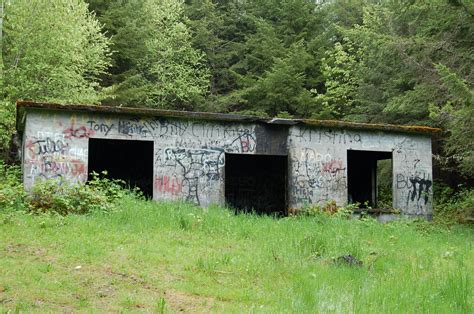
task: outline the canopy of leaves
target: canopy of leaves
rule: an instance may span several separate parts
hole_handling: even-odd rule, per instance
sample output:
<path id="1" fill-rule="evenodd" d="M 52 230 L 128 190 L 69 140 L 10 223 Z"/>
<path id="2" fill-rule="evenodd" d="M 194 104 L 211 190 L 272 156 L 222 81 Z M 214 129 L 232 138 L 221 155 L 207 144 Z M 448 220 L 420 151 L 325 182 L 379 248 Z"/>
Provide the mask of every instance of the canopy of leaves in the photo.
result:
<path id="1" fill-rule="evenodd" d="M 65 102 L 99 103 L 104 96 L 104 89 L 99 85 L 101 75 L 105 74 L 110 62 L 109 40 L 101 31 L 100 25 L 83 1 L 77 0 L 54 0 L 48 1 L 32 0 L 16 0 L 14 1 L 2 1 L 2 25 L 2 63 L 0 105 L 0 145 L 3 151 L 10 141 L 10 137 L 14 130 L 14 102 L 18 99 L 28 99 Z"/>
<path id="2" fill-rule="evenodd" d="M 105 2 L 92 2 L 93 8 L 97 8 L 102 15 L 98 16 L 112 36 L 113 48 L 116 52 L 111 70 L 112 78 L 107 83 L 114 87 L 115 94 L 105 102 L 108 104 L 183 109 L 193 110 L 196 103 L 203 102 L 203 98 L 208 92 L 210 75 L 204 57 L 204 53 L 198 48 L 192 47 L 192 39 L 184 12 L 184 2 L 180 0 L 145 0 L 127 1 L 117 0 Z"/>

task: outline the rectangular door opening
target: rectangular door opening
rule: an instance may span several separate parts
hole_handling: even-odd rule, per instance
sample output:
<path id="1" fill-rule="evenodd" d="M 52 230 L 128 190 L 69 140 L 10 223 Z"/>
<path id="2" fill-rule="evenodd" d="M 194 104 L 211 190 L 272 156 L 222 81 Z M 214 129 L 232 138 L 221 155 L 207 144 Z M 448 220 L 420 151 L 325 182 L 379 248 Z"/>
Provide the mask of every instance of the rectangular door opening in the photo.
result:
<path id="1" fill-rule="evenodd" d="M 153 194 L 153 141 L 147 141 L 126 140 L 104 139 L 94 139 L 89 139 L 88 161 L 89 181 L 93 171 L 100 174 L 103 171 L 107 171 L 107 178 L 112 179 L 120 179 L 126 182 L 126 186 L 131 188 L 138 187 L 144 194 L 148 198 L 152 198 Z"/>
<path id="2" fill-rule="evenodd" d="M 287 175 L 288 161 L 287 156 L 273 155 L 225 154 L 225 195 L 226 203 L 238 211 L 249 212 L 254 211 L 259 214 L 287 215 Z"/>
<path id="3" fill-rule="evenodd" d="M 392 204 L 392 152 L 362 151 L 348 150 L 347 154 L 348 164 L 348 203 L 359 203 L 361 208 L 391 208 Z"/>

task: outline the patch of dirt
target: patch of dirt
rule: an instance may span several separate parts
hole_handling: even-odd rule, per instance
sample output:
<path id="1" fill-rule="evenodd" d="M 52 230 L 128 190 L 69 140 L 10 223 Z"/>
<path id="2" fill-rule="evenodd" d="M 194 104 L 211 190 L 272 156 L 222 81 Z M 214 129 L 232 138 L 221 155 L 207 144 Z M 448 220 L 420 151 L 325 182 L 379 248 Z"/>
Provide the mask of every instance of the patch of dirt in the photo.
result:
<path id="1" fill-rule="evenodd" d="M 110 275 L 118 276 L 132 283 L 140 286 L 145 289 L 152 290 L 157 290 L 156 288 L 149 284 L 144 280 L 132 274 L 123 273 L 121 272 L 115 271 L 111 269 L 106 269 L 106 273 Z"/>
<path id="2" fill-rule="evenodd" d="M 175 311 L 187 313 L 210 313 L 215 302 L 214 298 L 196 295 L 189 294 L 179 291 L 170 289 L 164 292 L 164 298 L 166 302 L 166 308 Z"/>
<path id="3" fill-rule="evenodd" d="M 41 257 L 46 255 L 47 252 L 45 248 L 39 247 L 31 247 L 24 244 L 16 243 L 14 244 L 10 244 L 6 245 L 5 249 L 4 249 L 7 254 L 13 255 L 24 254 Z"/>
<path id="4" fill-rule="evenodd" d="M 105 270 L 108 275 L 117 276 L 131 283 L 156 294 L 164 299 L 166 309 L 172 311 L 188 313 L 209 313 L 211 310 L 215 302 L 215 298 L 190 294 L 172 289 L 162 289 L 149 283 L 135 275 L 116 271 L 109 268 Z M 171 274 L 166 273 L 166 277 L 173 278 Z M 107 297 L 107 293 L 102 297 Z"/>

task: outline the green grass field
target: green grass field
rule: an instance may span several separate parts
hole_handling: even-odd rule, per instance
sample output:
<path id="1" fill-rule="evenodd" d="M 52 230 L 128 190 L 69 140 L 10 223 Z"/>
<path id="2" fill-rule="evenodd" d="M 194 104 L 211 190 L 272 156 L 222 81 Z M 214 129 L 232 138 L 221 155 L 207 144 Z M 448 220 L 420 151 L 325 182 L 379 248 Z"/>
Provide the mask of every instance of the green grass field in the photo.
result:
<path id="1" fill-rule="evenodd" d="M 205 210 L 186 204 L 163 204 L 125 198 L 119 212 L 66 217 L 0 212 L 0 310 L 8 311 L 55 312 L 59 311 L 100 312 L 180 312 L 205 312 L 386 313 L 473 313 L 474 235 L 472 227 L 453 226 L 450 230 L 428 223 L 404 222 L 380 224 L 372 220 L 348 220 L 328 216 L 275 218 L 251 215 L 234 215 L 231 211 L 216 207 Z M 335 262 L 336 257 L 349 253 L 364 262 L 362 268 Z"/>

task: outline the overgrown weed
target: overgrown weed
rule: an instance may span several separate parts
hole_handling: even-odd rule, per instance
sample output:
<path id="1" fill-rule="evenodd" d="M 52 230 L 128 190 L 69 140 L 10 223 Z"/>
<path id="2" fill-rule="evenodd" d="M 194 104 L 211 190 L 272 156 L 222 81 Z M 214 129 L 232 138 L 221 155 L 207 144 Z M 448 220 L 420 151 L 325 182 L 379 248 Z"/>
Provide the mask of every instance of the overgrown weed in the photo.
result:
<path id="1" fill-rule="evenodd" d="M 26 198 L 26 202 L 28 206 L 28 210 L 33 213 L 53 213 L 61 215 L 76 214 L 87 214 L 93 212 L 110 212 L 116 209 L 116 202 L 121 199 L 129 192 L 121 187 L 122 181 L 103 178 L 99 178 L 98 173 L 92 173 L 92 179 L 86 184 L 74 184 L 66 182 L 60 182 L 57 180 L 47 180 L 36 182 L 31 191 Z"/>

